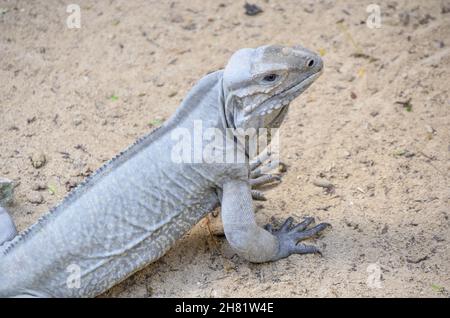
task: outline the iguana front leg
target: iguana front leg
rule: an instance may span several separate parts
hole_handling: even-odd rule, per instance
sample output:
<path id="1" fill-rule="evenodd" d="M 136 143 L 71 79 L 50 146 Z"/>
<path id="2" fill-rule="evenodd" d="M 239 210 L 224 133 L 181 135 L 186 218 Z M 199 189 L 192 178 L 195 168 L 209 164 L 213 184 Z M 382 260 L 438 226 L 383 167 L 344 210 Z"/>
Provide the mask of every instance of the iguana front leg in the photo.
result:
<path id="1" fill-rule="evenodd" d="M 268 174 L 255 178 L 250 178 L 249 182 L 252 189 L 251 192 L 252 198 L 255 200 L 261 201 L 265 201 L 267 200 L 265 196 L 262 191 L 254 189 L 262 185 L 269 184 L 275 182 L 280 182 L 281 180 L 281 176 L 277 175 Z"/>
<path id="2" fill-rule="evenodd" d="M 12 239 L 17 235 L 17 231 L 14 223 L 12 219 L 6 210 L 0 206 L 0 246 L 7 241 L 8 241 Z"/>
<path id="3" fill-rule="evenodd" d="M 252 262 L 258 263 L 278 260 L 293 254 L 318 253 L 320 251 L 315 247 L 301 244 L 297 244 L 298 241 L 304 239 L 314 236 L 330 225 L 322 223 L 310 229 L 305 230 L 311 221 L 308 219 L 296 226 L 291 227 L 292 222 L 292 218 L 288 219 L 279 231 L 268 231 L 262 228 L 257 225 L 254 216 L 251 191 L 250 186 L 247 181 L 237 180 L 233 180 L 223 184 L 222 211 L 222 220 L 226 237 L 232 247 L 239 255 Z"/>

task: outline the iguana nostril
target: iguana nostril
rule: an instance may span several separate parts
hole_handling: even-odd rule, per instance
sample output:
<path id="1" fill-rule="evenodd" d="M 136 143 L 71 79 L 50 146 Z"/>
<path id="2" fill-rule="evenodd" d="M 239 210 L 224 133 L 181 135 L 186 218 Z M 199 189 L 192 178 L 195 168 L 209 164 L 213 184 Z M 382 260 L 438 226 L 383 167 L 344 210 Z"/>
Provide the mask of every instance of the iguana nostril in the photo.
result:
<path id="1" fill-rule="evenodd" d="M 245 48 L 233 54 L 224 70 L 220 70 L 204 76 L 189 92 L 176 113 L 158 130 L 140 139 L 97 171 L 33 226 L 17 235 L 16 227 L 4 209 L 0 205 L 0 297 L 95 297 L 144 266 L 157 260 L 190 228 L 200 221 L 201 217 L 220 203 L 224 232 L 231 246 L 237 254 L 251 262 L 264 263 L 277 260 L 293 254 L 321 253 L 316 247 L 296 243 L 322 232 L 328 225 L 324 223 L 308 228 L 313 219 L 308 218 L 296 226 L 291 218 L 278 230 L 259 228 L 255 220 L 252 199 L 264 199 L 262 195 L 254 192 L 251 186 L 274 181 L 272 176 L 264 173 L 278 166 L 277 153 L 259 147 L 259 155 L 251 148 L 252 130 L 276 144 L 273 133 L 264 136 L 270 129 L 280 127 L 287 112 L 289 103 L 306 90 L 318 77 L 323 65 L 322 59 L 313 52 L 302 48 L 283 50 L 281 46 L 264 46 L 253 49 Z M 196 142 L 196 136 L 206 139 L 206 132 L 228 132 L 208 142 Z M 175 135 L 182 137 L 186 134 L 195 138 L 175 140 Z M 253 162 L 240 161 L 255 156 Z M 256 146 L 262 146 L 260 138 Z"/>

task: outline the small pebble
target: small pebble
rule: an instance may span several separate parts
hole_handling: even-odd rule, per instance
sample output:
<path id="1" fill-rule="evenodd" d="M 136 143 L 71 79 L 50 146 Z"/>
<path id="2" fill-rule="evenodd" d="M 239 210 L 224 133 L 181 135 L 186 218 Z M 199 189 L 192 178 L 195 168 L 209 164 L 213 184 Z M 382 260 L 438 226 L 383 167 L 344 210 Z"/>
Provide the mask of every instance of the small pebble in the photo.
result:
<path id="1" fill-rule="evenodd" d="M 263 12 L 263 10 L 258 6 L 254 4 L 252 4 L 246 3 L 244 6 L 245 10 L 245 14 L 249 16 L 254 16 L 259 14 Z"/>
<path id="2" fill-rule="evenodd" d="M 329 189 L 333 188 L 334 186 L 331 182 L 325 179 L 318 179 L 313 181 L 313 184 L 316 186 L 324 188 Z"/>
<path id="3" fill-rule="evenodd" d="M 45 190 L 47 189 L 47 185 L 44 183 L 36 182 L 38 183 L 33 184 L 32 186 L 32 190 L 36 191 L 40 191 Z"/>

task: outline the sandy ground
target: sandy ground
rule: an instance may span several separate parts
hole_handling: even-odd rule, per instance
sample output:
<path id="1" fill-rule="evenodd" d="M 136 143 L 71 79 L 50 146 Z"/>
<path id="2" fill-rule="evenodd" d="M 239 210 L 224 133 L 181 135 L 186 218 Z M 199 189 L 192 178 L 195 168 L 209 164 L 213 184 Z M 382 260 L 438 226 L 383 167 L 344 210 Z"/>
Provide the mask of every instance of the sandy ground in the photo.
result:
<path id="1" fill-rule="evenodd" d="M 233 254 L 224 238 L 211 236 L 203 220 L 165 256 L 106 293 L 108 297 L 212 296 L 259 297 L 296 297 L 395 296 L 448 297 L 450 290 L 449 210 L 450 40 L 450 2 L 437 0 L 423 1 L 378 1 L 382 15 L 381 28 L 372 29 L 367 26 L 367 5 L 374 1 L 255 1 L 264 11 L 256 16 L 245 15 L 244 1 L 78 1 L 81 7 L 81 29 L 66 28 L 66 5 L 74 1 L 2 1 L 0 5 L 0 175 L 18 182 L 15 200 L 10 210 L 20 230 L 25 229 L 64 197 L 73 186 L 115 154 L 169 117 L 192 85 L 206 73 L 223 67 L 230 55 L 239 48 L 274 43 L 290 45 L 301 44 L 323 54 L 325 73 L 303 96 L 292 103 L 288 118 L 281 132 L 282 159 L 289 166 L 281 184 L 266 191 L 268 201 L 257 204 L 257 220 L 262 225 L 272 220 L 279 223 L 291 214 L 298 220 L 307 214 L 332 224 L 332 230 L 313 242 L 322 248 L 323 256 L 294 256 L 271 264 L 253 265 Z M 326 178 L 336 186 L 330 194 L 312 183 L 316 178 Z M 43 154 L 46 160 L 41 168 L 34 168 L 30 156 L 36 165 Z"/>

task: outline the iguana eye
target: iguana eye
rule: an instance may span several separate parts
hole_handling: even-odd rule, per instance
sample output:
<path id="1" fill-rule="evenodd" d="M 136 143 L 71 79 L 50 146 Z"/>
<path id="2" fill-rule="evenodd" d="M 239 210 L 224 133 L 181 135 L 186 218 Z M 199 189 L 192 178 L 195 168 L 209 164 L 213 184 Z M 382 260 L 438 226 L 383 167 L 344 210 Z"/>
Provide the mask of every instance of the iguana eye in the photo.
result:
<path id="1" fill-rule="evenodd" d="M 268 82 L 274 82 L 277 78 L 278 80 L 278 75 L 276 74 L 267 74 L 269 75 L 265 75 L 263 78 L 263 81 Z"/>

